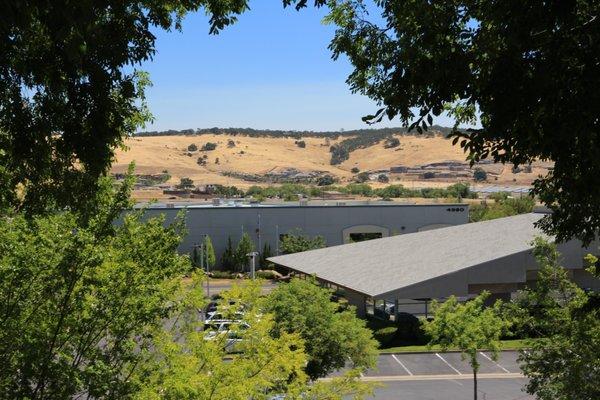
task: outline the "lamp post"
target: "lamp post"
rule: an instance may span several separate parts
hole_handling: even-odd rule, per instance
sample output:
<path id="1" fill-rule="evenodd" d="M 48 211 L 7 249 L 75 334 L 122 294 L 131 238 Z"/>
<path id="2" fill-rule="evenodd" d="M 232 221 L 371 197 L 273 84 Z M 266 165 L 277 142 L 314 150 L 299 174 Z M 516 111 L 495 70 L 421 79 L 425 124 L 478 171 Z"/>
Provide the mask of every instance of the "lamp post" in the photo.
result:
<path id="1" fill-rule="evenodd" d="M 202 250 L 203 248 L 202 254 L 205 258 L 206 264 L 207 287 L 207 297 L 211 298 L 210 297 L 210 283 L 209 270 L 210 266 L 208 260 L 208 251 L 204 251 L 206 244 L 207 240 L 206 240 L 208 235 L 204 233 L 204 241 L 202 245 Z"/>
<path id="2" fill-rule="evenodd" d="M 256 257 L 259 253 L 255 251 L 247 254 L 246 255 L 247 257 L 251 257 L 251 279 L 255 279 L 255 261 Z"/>

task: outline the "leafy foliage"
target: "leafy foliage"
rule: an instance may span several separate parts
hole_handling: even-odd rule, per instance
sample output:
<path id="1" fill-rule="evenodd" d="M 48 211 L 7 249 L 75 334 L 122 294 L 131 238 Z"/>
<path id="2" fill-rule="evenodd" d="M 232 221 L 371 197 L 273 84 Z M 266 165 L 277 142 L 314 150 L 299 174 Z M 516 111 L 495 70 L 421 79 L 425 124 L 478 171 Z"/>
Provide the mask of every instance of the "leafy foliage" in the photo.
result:
<path id="1" fill-rule="evenodd" d="M 240 240 L 237 245 L 234 254 L 235 268 L 242 272 L 249 264 L 249 257 L 247 254 L 254 251 L 254 243 L 248 233 L 244 232 Z"/>
<path id="2" fill-rule="evenodd" d="M 176 308 L 171 301 L 178 291 L 181 278 L 190 268 L 189 260 L 176 252 L 183 233 L 183 220 L 179 218 L 174 225 L 164 228 L 162 218 L 144 219 L 142 211 L 127 213 L 117 227 L 112 223 L 128 205 L 129 182 L 115 192 L 111 181 L 101 182 L 103 200 L 86 219 L 90 222 L 83 226 L 74 212 L 65 212 L 26 219 L 22 214 L 0 219 L 0 307 L 2 316 L 0 320 L 0 398 L 69 398 L 85 392 L 92 398 L 124 398 L 136 389 L 128 378 L 139 364 L 145 362 L 153 333 Z"/>
<path id="3" fill-rule="evenodd" d="M 483 181 L 487 180 L 487 175 L 486 171 L 479 167 L 476 167 L 473 173 L 473 177 L 475 181 Z"/>
<path id="4" fill-rule="evenodd" d="M 179 188 L 184 189 L 189 188 L 193 188 L 194 186 L 194 182 L 191 178 L 187 177 L 184 177 L 180 178 L 180 183 L 176 186 Z"/>
<path id="5" fill-rule="evenodd" d="M 560 264 L 560 256 L 555 245 L 536 237 L 534 252 L 539 268 L 536 285 L 523 291 L 516 302 L 520 313 L 515 312 L 520 325 L 542 337 L 532 341 L 527 352 L 522 352 L 519 359 L 524 375 L 528 377 L 527 392 L 542 400 L 591 399 L 600 397 L 600 389 L 597 384 L 600 380 L 600 364 L 598 357 L 600 350 L 600 303 L 598 294 L 587 293 L 569 280 L 568 273 Z M 590 265 L 589 272 L 598 276 L 597 265 L 598 259 L 591 255 L 586 258 Z"/>
<path id="6" fill-rule="evenodd" d="M 204 244 L 205 258 L 207 266 L 210 267 L 214 266 L 216 262 L 216 257 L 214 247 L 211 240 L 210 236 L 206 235 L 204 239 Z"/>
<path id="7" fill-rule="evenodd" d="M 216 149 L 217 145 L 216 143 L 211 142 L 207 142 L 201 147 L 201 151 L 211 151 Z"/>
<path id="8" fill-rule="evenodd" d="M 194 152 L 198 150 L 198 148 L 196 144 L 192 143 L 193 144 L 188 145 L 187 150 L 191 152 Z"/>
<path id="9" fill-rule="evenodd" d="M 349 359 L 355 368 L 363 370 L 374 365 L 376 353 L 376 342 L 372 338 L 372 334 L 365 326 L 365 322 L 356 317 L 354 310 L 339 311 L 337 304 L 331 301 L 331 291 L 317 286 L 313 280 L 292 279 L 290 283 L 279 285 L 267 298 L 264 303 L 264 309 L 273 315 L 274 326 L 272 331 L 276 337 L 293 332 L 298 333 L 304 341 L 308 364 L 305 369 L 308 376 L 314 380 L 343 367 Z"/>
<path id="10" fill-rule="evenodd" d="M 600 166 L 596 144 L 600 137 L 596 104 L 600 103 L 599 21 L 600 5 L 596 0 L 526 3 L 473 0 L 442 2 L 382 0 L 376 2 L 376 7 L 368 8 L 364 0 L 347 1 L 338 0 L 327 3 L 331 8 L 327 21 L 338 26 L 330 46 L 334 57 L 346 56 L 355 68 L 346 80 L 352 91 L 366 95 L 378 103 L 382 108 L 362 119 L 372 123 L 387 118 L 396 118 L 420 132 L 430 127 L 434 118 L 446 110 L 455 120 L 457 129 L 453 143 L 462 146 L 472 163 L 487 158 L 516 166 L 527 165 L 538 159 L 554 161 L 554 170 L 534 182 L 534 193 L 554 212 L 542 219 L 541 227 L 561 240 L 577 237 L 587 242 L 595 238 L 600 225 Z M 478 119 L 482 128 L 457 130 L 464 123 L 474 124 Z"/>
<path id="11" fill-rule="evenodd" d="M 325 239 L 321 236 L 310 237 L 307 235 L 303 234 L 301 230 L 297 229 L 282 235 L 279 246 L 280 250 L 283 254 L 290 254 L 314 249 L 323 248 L 326 246 Z"/>
<path id="12" fill-rule="evenodd" d="M 424 322 L 424 330 L 431 338 L 430 345 L 439 345 L 443 351 L 452 348 L 458 348 L 467 359 L 473 371 L 474 381 L 474 399 L 477 399 L 477 380 L 476 375 L 479 368 L 478 354 L 480 350 L 489 350 L 492 360 L 497 360 L 500 349 L 500 337 L 507 332 L 510 324 L 502 317 L 501 302 L 496 302 L 493 307 L 486 307 L 484 303 L 489 294 L 485 291 L 474 299 L 460 305 L 455 296 L 451 296 L 446 302 L 440 304 L 434 301 L 431 306 L 434 316 L 433 320 Z"/>
<path id="13" fill-rule="evenodd" d="M 387 183 L 389 182 L 389 178 L 388 175 L 384 174 L 379 174 L 377 177 L 378 182 L 383 183 Z"/>
<path id="14" fill-rule="evenodd" d="M 507 198 L 503 199 L 500 197 L 493 203 L 488 203 L 473 205 L 471 206 L 469 211 L 470 213 L 469 217 L 471 222 L 475 222 L 499 218 L 532 212 L 535 204 L 533 198 L 526 196 L 527 197 L 515 198 Z"/>
<path id="15" fill-rule="evenodd" d="M 397 147 L 400 145 L 400 141 L 398 138 L 394 137 L 389 137 L 391 138 L 387 138 L 384 143 L 384 148 L 392 148 Z"/>
<path id="16" fill-rule="evenodd" d="M 134 395 L 133 399 L 199 399 L 234 400 L 284 398 L 315 400 L 325 399 L 340 400 L 346 398 L 361 399 L 372 392 L 372 386 L 358 381 L 356 373 L 349 373 L 330 382 L 310 383 L 304 369 L 307 357 L 301 335 L 295 332 L 272 335 L 275 325 L 272 315 L 266 314 L 260 306 L 260 285 L 255 282 L 233 288 L 222 293 L 222 304 L 244 304 L 244 321 L 247 325 L 246 329 L 234 324 L 228 333 L 219 334 L 212 340 L 206 340 L 202 322 L 197 313 L 179 315 L 179 324 L 171 329 L 163 329 L 155 335 L 151 357 L 132 376 L 132 380 L 138 389 Z M 196 278 L 181 294 L 180 301 L 188 309 L 200 308 L 202 300 L 202 281 Z M 227 340 L 232 337 L 239 339 L 234 348 L 236 355 L 227 357 Z M 231 307 L 220 311 L 226 314 L 236 310 Z"/>
<path id="17" fill-rule="evenodd" d="M 123 145 L 123 139 L 132 134 L 150 118 L 143 91 L 150 83 L 147 75 L 135 68 L 155 54 L 156 30 L 180 29 L 183 16 L 188 12 L 204 8 L 209 16 L 210 32 L 214 33 L 235 21 L 235 16 L 248 9 L 245 1 L 182 0 L 141 2 L 135 1 L 110 1 L 74 2 L 58 0 L 50 2 L 35 1 L 22 4 L 3 2 L 0 6 L 0 75 L 0 188 L 0 208 L 22 209 L 32 214 L 49 212 L 56 208 L 83 209 L 93 204 L 99 178 L 107 173 L 116 148 Z"/>
<path id="18" fill-rule="evenodd" d="M 234 269 L 236 264 L 235 256 L 235 252 L 234 250 L 232 241 L 230 235 L 227 240 L 227 245 L 222 255 L 221 264 L 223 268 L 230 271 Z"/>

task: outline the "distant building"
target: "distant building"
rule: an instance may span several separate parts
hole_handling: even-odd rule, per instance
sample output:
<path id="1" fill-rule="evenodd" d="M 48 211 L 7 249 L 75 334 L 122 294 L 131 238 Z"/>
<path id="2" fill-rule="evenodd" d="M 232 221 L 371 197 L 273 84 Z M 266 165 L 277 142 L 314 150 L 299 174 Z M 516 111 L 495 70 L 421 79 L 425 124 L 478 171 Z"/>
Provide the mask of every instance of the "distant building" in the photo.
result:
<path id="1" fill-rule="evenodd" d="M 280 236 L 297 229 L 310 236 L 322 235 L 329 247 L 367 238 L 384 237 L 467 223 L 468 219 L 468 204 L 435 204 L 425 205 L 403 204 L 391 202 L 366 202 L 306 201 L 274 204 L 246 203 L 239 201 L 221 202 L 215 198 L 212 204 L 185 204 L 167 203 L 150 205 L 147 210 L 147 216 L 165 215 L 167 224 L 184 208 L 186 212 L 186 222 L 188 233 L 180 247 L 180 252 L 191 252 L 193 244 L 202 242 L 204 235 L 210 235 L 219 261 L 229 238 L 236 244 L 243 232 L 249 233 L 259 251 L 266 242 L 270 245 L 272 254 L 277 254 L 278 244 Z"/>
<path id="2" fill-rule="evenodd" d="M 491 292 L 493 298 L 510 299 L 513 293 L 536 281 L 539 267 L 532 254 L 534 237 L 541 236 L 554 241 L 534 226 L 543 213 L 531 213 L 487 221 L 461 225 L 321 249 L 269 258 L 272 262 L 301 274 L 316 275 L 317 279 L 325 284 L 339 289 L 352 305 L 356 306 L 359 315 L 377 314 L 377 310 L 393 310 L 392 314 L 403 311 L 427 316 L 429 302 L 434 299 L 443 299 L 452 295 L 465 299 L 475 296 L 485 290 Z M 600 291 L 600 281 L 584 269 L 584 256 L 598 247 L 598 242 L 593 243 L 587 248 L 583 248 L 579 240 L 557 244 L 562 256 L 561 261 L 575 283 L 587 290 Z"/>

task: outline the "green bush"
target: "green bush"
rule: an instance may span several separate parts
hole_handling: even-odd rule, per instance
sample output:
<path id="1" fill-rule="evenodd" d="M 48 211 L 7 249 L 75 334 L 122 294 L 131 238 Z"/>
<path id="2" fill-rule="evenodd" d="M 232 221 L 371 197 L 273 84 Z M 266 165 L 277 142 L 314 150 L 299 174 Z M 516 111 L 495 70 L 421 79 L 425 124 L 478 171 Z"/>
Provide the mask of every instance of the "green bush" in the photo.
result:
<path id="1" fill-rule="evenodd" d="M 255 274 L 257 278 L 273 280 L 278 278 L 280 274 L 273 270 L 260 270 L 255 272 Z"/>
<path id="2" fill-rule="evenodd" d="M 189 145 L 187 149 L 189 150 L 187 151 L 193 152 L 198 150 L 198 149 L 197 145 L 192 143 L 192 144 Z"/>
<path id="3" fill-rule="evenodd" d="M 201 149 L 203 151 L 211 151 L 216 149 L 217 145 L 216 143 L 208 142 L 204 144 Z"/>
<path id="4" fill-rule="evenodd" d="M 397 329 L 395 326 L 386 326 L 388 327 L 381 328 L 373 332 L 373 337 L 380 343 L 380 347 L 384 347 L 388 346 L 395 340 Z"/>
<path id="5" fill-rule="evenodd" d="M 417 340 L 421 334 L 421 324 L 418 318 L 411 314 L 402 312 L 397 314 L 396 318 L 397 332 L 397 337 L 399 340 L 412 342 Z"/>
<path id="6" fill-rule="evenodd" d="M 479 167 L 478 167 L 476 168 L 475 169 L 473 175 L 475 181 L 483 181 L 487 180 L 487 175 L 486 171 Z"/>
<path id="7" fill-rule="evenodd" d="M 219 279 L 230 279 L 234 278 L 234 274 L 228 271 L 222 271 L 216 270 L 218 271 L 213 271 L 211 272 L 212 278 Z"/>

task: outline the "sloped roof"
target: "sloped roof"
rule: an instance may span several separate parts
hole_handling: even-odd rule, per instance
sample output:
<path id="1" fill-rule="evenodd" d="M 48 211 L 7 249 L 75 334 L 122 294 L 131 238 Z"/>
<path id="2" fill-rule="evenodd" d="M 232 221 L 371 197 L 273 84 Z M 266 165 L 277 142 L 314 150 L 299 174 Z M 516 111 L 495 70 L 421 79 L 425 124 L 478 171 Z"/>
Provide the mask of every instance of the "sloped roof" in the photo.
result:
<path id="1" fill-rule="evenodd" d="M 531 213 L 487 221 L 472 223 L 354 243 L 269 258 L 269 261 L 306 274 L 314 274 L 319 278 L 373 297 L 496 259 L 532 249 L 531 243 L 536 236 L 546 236 L 533 226 L 544 214 Z"/>

